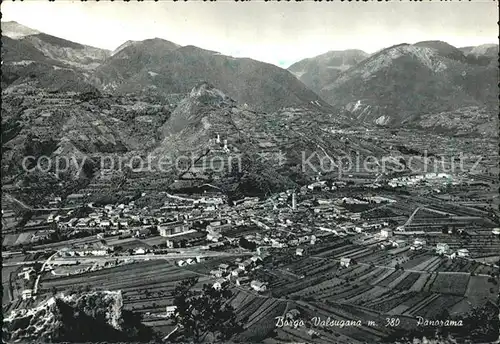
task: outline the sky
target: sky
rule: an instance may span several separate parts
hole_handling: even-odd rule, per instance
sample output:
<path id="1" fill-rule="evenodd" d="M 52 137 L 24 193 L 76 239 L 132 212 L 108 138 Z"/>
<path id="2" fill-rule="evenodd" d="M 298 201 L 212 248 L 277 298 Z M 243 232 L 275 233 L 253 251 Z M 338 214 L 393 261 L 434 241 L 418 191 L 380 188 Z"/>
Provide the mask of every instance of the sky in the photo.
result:
<path id="1" fill-rule="evenodd" d="M 389 46 L 402 43 L 413 43 L 424 40 L 442 40 L 458 47 L 498 42 L 498 2 L 491 0 L 477 0 L 470 2 L 339 2 L 320 3 L 309 1 L 298 3 L 253 1 L 240 3 L 229 0 L 213 2 L 190 1 L 186 2 L 142 2 L 104 1 L 99 2 L 26 0 L 22 2 L 1 2 L 2 21 L 14 21 L 45 33 L 92 46 L 112 50 L 128 40 L 140 40 L 158 37 L 183 45 L 193 45 L 236 57 L 248 57 L 280 66 L 285 68 L 297 61 L 333 50 L 359 49 L 372 53 Z"/>

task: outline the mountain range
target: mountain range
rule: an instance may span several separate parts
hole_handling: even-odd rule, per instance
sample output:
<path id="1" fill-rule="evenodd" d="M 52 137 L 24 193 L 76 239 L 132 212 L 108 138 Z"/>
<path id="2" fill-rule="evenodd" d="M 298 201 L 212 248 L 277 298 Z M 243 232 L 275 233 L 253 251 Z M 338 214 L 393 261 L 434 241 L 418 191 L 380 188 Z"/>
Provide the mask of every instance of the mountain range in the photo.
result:
<path id="1" fill-rule="evenodd" d="M 426 41 L 413 44 L 399 44 L 370 55 L 360 50 L 331 51 L 321 55 L 299 61 L 285 70 L 276 66 L 247 58 L 236 58 L 193 46 L 182 46 L 159 38 L 126 42 L 112 52 L 72 42 L 37 31 L 14 22 L 2 22 L 3 42 L 2 88 L 34 80 L 46 89 L 85 91 L 96 89 L 114 94 L 145 93 L 164 97 L 171 94 L 185 94 L 200 82 L 208 82 L 241 104 L 257 111 L 273 112 L 285 107 L 302 106 L 319 106 L 324 111 L 335 112 L 341 109 L 351 113 L 352 120 L 370 125 L 419 126 L 421 116 L 476 109 L 496 112 L 498 104 L 497 92 L 498 76 L 498 45 L 491 44 L 473 47 L 456 48 L 442 41 Z"/>
<path id="2" fill-rule="evenodd" d="M 56 175 L 35 175 L 23 173 L 20 160 L 27 155 L 72 155 L 87 161 L 84 171 L 86 183 L 109 183 L 96 174 L 98 158 L 106 153 L 118 157 L 155 155 L 175 157 L 186 154 L 218 156 L 223 147 L 213 147 L 213 141 L 219 134 L 229 143 L 224 158 L 243 153 L 243 170 L 220 178 L 221 187 L 237 194 L 245 194 L 252 190 L 266 193 L 299 184 L 313 177 L 299 168 L 300 152 L 318 152 L 322 155 L 338 156 L 359 153 L 363 155 L 383 154 L 384 150 L 358 137 L 345 138 L 334 129 L 358 127 L 362 132 L 380 126 L 434 130 L 453 135 L 497 135 L 498 88 L 497 46 L 469 47 L 458 49 L 444 42 L 434 41 L 396 45 L 370 55 L 360 50 L 336 51 L 298 62 L 286 70 L 273 65 L 246 58 L 235 58 L 193 46 L 181 46 L 159 38 L 126 42 L 112 52 L 72 42 L 42 33 L 13 22 L 2 23 L 2 170 L 5 182 L 23 186 L 42 180 L 51 187 L 38 187 L 36 192 L 67 193 L 83 186 L 68 177 L 67 184 L 60 182 Z M 201 166 L 193 166 L 154 179 L 168 185 Z M 281 165 L 258 156 L 262 152 L 287 155 L 287 164 Z M 143 181 L 133 180 L 136 186 Z M 230 180 L 232 185 L 221 185 Z"/>
<path id="3" fill-rule="evenodd" d="M 113 52 L 83 45 L 38 32 L 13 22 L 1 23 L 7 27 L 2 41 L 3 67 L 2 88 L 25 82 L 28 78 L 35 79 L 45 88 L 80 91 L 82 87 L 93 87 L 116 94 L 136 93 L 140 92 L 153 93 L 163 96 L 174 93 L 188 93 L 198 82 L 207 81 L 231 96 L 240 103 L 261 111 L 275 111 L 282 107 L 318 103 L 322 106 L 329 108 L 328 104 L 293 76 L 290 72 L 273 65 L 246 58 L 235 58 L 192 46 L 182 47 L 174 43 L 158 38 L 136 42 L 132 41 L 126 42 Z"/>
<path id="4" fill-rule="evenodd" d="M 302 60 L 288 68 L 292 72 L 330 104 L 347 109 L 357 121 L 368 124 L 399 126 L 421 126 L 420 117 L 438 114 L 460 112 L 471 112 L 463 109 L 475 109 L 473 115 L 463 117 L 465 122 L 479 112 L 486 111 L 491 114 L 489 120 L 494 121 L 498 110 L 498 45 L 488 45 L 458 49 L 444 42 L 438 41 L 427 41 L 414 44 L 401 44 L 384 49 L 371 55 L 355 50 L 328 53 L 311 59 Z"/>

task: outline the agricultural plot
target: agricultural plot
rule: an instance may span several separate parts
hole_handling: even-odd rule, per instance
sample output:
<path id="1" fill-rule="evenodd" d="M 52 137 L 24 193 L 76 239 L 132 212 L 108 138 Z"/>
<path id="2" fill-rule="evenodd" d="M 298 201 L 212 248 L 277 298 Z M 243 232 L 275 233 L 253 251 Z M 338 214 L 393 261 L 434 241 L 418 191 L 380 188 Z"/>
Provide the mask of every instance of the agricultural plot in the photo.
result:
<path id="1" fill-rule="evenodd" d="M 266 302 L 267 298 L 261 297 L 254 295 L 249 294 L 248 298 L 244 299 L 240 304 L 236 312 L 237 316 L 237 320 L 246 323 L 253 314 Z"/>
<path id="2" fill-rule="evenodd" d="M 443 313 L 444 310 L 448 310 L 461 301 L 464 297 L 452 295 L 442 295 L 427 304 L 424 308 L 422 308 L 417 312 L 413 313 L 416 315 L 431 319 L 436 317 Z"/>
<path id="3" fill-rule="evenodd" d="M 430 272 L 434 272 L 438 270 L 440 266 L 444 265 L 449 260 L 446 258 L 440 257 L 436 257 L 439 259 L 435 260 L 426 267 L 425 270 Z"/>
<path id="4" fill-rule="evenodd" d="M 468 274 L 453 274 L 439 273 L 430 288 L 430 291 L 443 294 L 448 294 L 460 296 L 463 296 L 466 292 L 469 281 L 470 275 Z"/>
<path id="5" fill-rule="evenodd" d="M 31 237 L 33 236 L 33 232 L 22 232 L 24 233 L 7 234 L 3 236 L 2 245 L 4 247 L 21 245 L 22 244 L 26 244 L 31 242 Z"/>
<path id="6" fill-rule="evenodd" d="M 302 273 L 306 276 L 313 276 L 318 274 L 329 273 L 334 273 L 337 271 L 338 267 L 338 263 L 334 261 L 324 261 L 324 259 L 322 263 L 317 265 L 318 266 L 313 266 L 309 269 L 303 270 L 302 269 L 298 272 L 304 272 Z"/>
<path id="7" fill-rule="evenodd" d="M 2 218 L 2 226 L 4 230 L 8 230 L 13 229 L 19 224 L 20 220 L 19 218 L 13 217 L 6 217 Z"/>
<path id="8" fill-rule="evenodd" d="M 382 273 L 375 278 L 372 278 L 368 281 L 367 282 L 372 285 L 377 285 L 382 281 L 387 278 L 392 274 L 396 272 L 396 270 L 392 269 L 383 269 Z"/>
<path id="9" fill-rule="evenodd" d="M 408 292 L 403 292 L 395 290 L 388 290 L 386 293 L 380 296 L 376 299 L 365 303 L 363 306 L 374 310 L 378 312 L 385 313 L 389 312 L 392 309 L 396 307 L 408 299 L 413 295 Z"/>
<path id="10" fill-rule="evenodd" d="M 403 279 L 402 279 L 393 287 L 400 290 L 410 290 L 413 286 L 416 281 L 420 278 L 421 274 L 413 272 L 406 272 L 404 275 Z"/>
<path id="11" fill-rule="evenodd" d="M 7 234 L 2 237 L 2 246 L 5 247 L 6 247 L 14 245 L 19 235 L 20 234 Z"/>
<path id="12" fill-rule="evenodd" d="M 366 326 L 367 320 L 373 320 L 380 324 L 383 323 L 382 318 L 375 313 L 370 312 L 355 308 L 351 306 L 332 303 L 331 305 L 323 302 L 305 303 L 299 301 L 300 309 L 302 316 L 307 319 L 314 317 L 319 317 L 324 320 L 329 317 L 333 320 L 344 321 L 355 319 L 361 319 L 363 324 L 359 327 L 350 326 L 342 327 L 332 327 L 333 333 L 329 333 L 324 330 L 329 328 L 314 327 L 314 330 L 318 331 L 332 343 L 336 341 L 334 332 L 338 333 L 351 339 L 345 343 L 368 342 L 373 343 L 380 342 L 380 339 L 386 336 L 388 331 L 381 326 L 373 327 Z M 310 338 L 307 342 L 311 342 Z M 320 332 L 322 329 L 325 332 Z"/>
<path id="13" fill-rule="evenodd" d="M 479 263 L 475 262 L 471 264 L 476 267 L 472 271 L 476 274 L 485 274 L 489 275 L 493 273 L 498 273 L 498 268 L 493 267 L 493 266 L 486 265 Z"/>
<path id="14" fill-rule="evenodd" d="M 488 277 L 484 276 L 471 276 L 469 280 L 465 291 L 465 295 L 470 302 L 474 304 L 482 304 L 488 300 L 494 300 L 499 290 L 499 286 L 491 282 L 488 282 Z M 493 294 L 491 291 L 492 288 Z"/>
<path id="15" fill-rule="evenodd" d="M 418 302 L 412 304 L 404 313 L 404 315 L 409 315 L 414 316 L 420 312 L 421 310 L 426 308 L 429 304 L 441 296 L 439 294 L 423 293 L 422 293 L 420 298 L 419 298 Z"/>
<path id="16" fill-rule="evenodd" d="M 2 270 L 2 306 L 6 306 L 9 302 L 13 300 L 13 290 L 11 289 L 14 289 L 13 282 L 19 269 L 18 267 L 3 267 Z"/>
<path id="17" fill-rule="evenodd" d="M 246 292 L 236 289 L 234 294 L 231 300 L 230 301 L 231 305 L 236 309 L 239 309 L 243 307 L 246 303 L 251 302 L 255 299 L 255 295 L 254 295 L 250 293 Z"/>
<path id="18" fill-rule="evenodd" d="M 382 274 L 387 272 L 387 268 L 375 267 L 377 268 L 370 269 L 367 273 L 362 275 L 358 277 L 355 281 L 359 283 L 368 283 L 372 280 L 378 279 Z"/>
<path id="19" fill-rule="evenodd" d="M 424 293 L 409 292 L 407 297 L 402 303 L 398 305 L 394 308 L 389 311 L 388 314 L 398 314 L 402 315 L 403 314 L 409 309 L 426 299 L 428 296 L 428 294 Z"/>
<path id="20" fill-rule="evenodd" d="M 402 266 L 406 269 L 418 270 L 422 270 L 421 268 L 427 266 L 423 264 L 425 263 L 430 259 L 434 258 L 434 255 L 428 252 L 425 251 L 420 254 L 414 255 L 415 256 L 410 256 L 408 261 L 402 264 Z"/>
<path id="21" fill-rule="evenodd" d="M 362 293 L 358 293 L 358 294 L 345 301 L 346 303 L 350 304 L 361 305 L 365 305 L 367 301 L 368 302 L 372 300 L 377 299 L 383 295 L 389 292 L 390 291 L 386 288 L 378 286 L 371 286 L 371 288 Z"/>
<path id="22" fill-rule="evenodd" d="M 136 249 L 138 248 L 151 249 L 152 247 L 141 240 L 137 239 L 133 238 L 135 239 L 130 239 L 117 242 L 116 246 L 121 246 L 123 250 Z"/>
<path id="23" fill-rule="evenodd" d="M 427 259 L 421 263 L 411 268 L 411 270 L 422 271 L 432 271 L 428 269 L 431 268 L 429 267 L 435 266 L 440 263 L 441 259 L 440 257 L 436 256 L 429 256 L 431 257 L 427 257 Z"/>
<path id="24" fill-rule="evenodd" d="M 351 298 L 358 295 L 368 291 L 372 289 L 372 286 L 368 285 L 348 284 L 347 284 L 340 290 L 334 295 L 333 295 L 327 299 L 331 301 L 344 302 L 346 302 Z"/>
<path id="25" fill-rule="evenodd" d="M 417 292 L 422 291 L 424 287 L 427 283 L 429 279 L 430 275 L 429 273 L 420 273 L 418 278 L 410 288 L 411 291 L 415 291 Z"/>
<path id="26" fill-rule="evenodd" d="M 272 290 L 273 296 L 278 297 L 284 297 L 288 295 L 296 293 L 302 290 L 321 283 L 325 281 L 330 280 L 333 276 L 322 275 L 322 276 L 309 277 L 292 282 L 290 282 Z"/>
<path id="27" fill-rule="evenodd" d="M 302 297 L 306 297 L 310 296 L 316 298 L 320 298 L 324 297 L 323 295 L 327 293 L 337 286 L 344 282 L 343 279 L 333 278 L 313 286 L 307 287 L 290 295 L 296 295 Z"/>
<path id="28" fill-rule="evenodd" d="M 77 286 L 87 287 L 93 290 L 121 290 L 123 294 L 125 307 L 143 313 L 147 312 L 154 313 L 159 313 L 164 312 L 165 306 L 171 304 L 171 292 L 180 281 L 186 278 L 198 275 L 190 271 L 178 268 L 163 261 L 149 261 L 147 262 L 135 263 L 81 274 L 73 276 L 61 277 L 56 277 L 48 279 L 42 279 L 40 286 L 40 293 L 50 294 L 54 288 L 58 291 L 62 291 L 69 290 Z M 200 279 L 199 284 L 206 283 L 207 279 Z"/>
<path id="29" fill-rule="evenodd" d="M 332 260 L 316 259 L 312 257 L 308 257 L 306 258 L 301 258 L 283 266 L 283 269 L 288 270 L 295 274 L 300 275 L 312 272 L 317 271 L 322 271 L 316 269 L 321 269 L 324 265 L 334 266 L 337 264 Z"/>
<path id="30" fill-rule="evenodd" d="M 242 333 L 238 334 L 235 340 L 245 342 L 260 342 L 264 339 L 269 336 L 269 334 L 275 330 L 275 317 L 284 315 L 286 308 L 286 302 L 279 301 L 271 299 L 267 299 L 257 308 L 252 313 L 247 315 L 244 327 L 246 328 Z M 238 308 L 235 312 L 239 312 Z"/>
<path id="31" fill-rule="evenodd" d="M 161 236 L 153 236 L 155 237 L 150 237 L 145 239 L 141 239 L 141 241 L 149 246 L 153 246 L 162 244 L 166 243 L 166 238 Z"/>
<path id="32" fill-rule="evenodd" d="M 146 325 L 153 328 L 160 333 L 164 335 L 166 335 L 172 332 L 175 328 L 170 320 L 167 319 L 154 316 L 149 317 L 147 316 L 143 316 L 143 320 L 142 323 Z"/>
<path id="33" fill-rule="evenodd" d="M 379 251 L 381 250 L 370 253 L 372 254 L 362 257 L 358 257 L 356 260 L 359 262 L 364 263 L 368 263 L 368 264 L 372 263 L 376 265 L 383 265 L 383 263 L 387 257 L 385 251 Z"/>
<path id="34" fill-rule="evenodd" d="M 401 276 L 404 272 L 400 270 L 396 270 L 381 281 L 376 284 L 385 287 L 389 287 L 390 284 L 395 280 Z"/>
<path id="35" fill-rule="evenodd" d="M 339 258 L 344 256 L 347 254 L 358 251 L 363 249 L 363 247 L 352 244 L 347 241 L 343 241 L 343 242 L 337 244 L 333 246 L 333 248 L 328 249 L 318 253 L 314 253 L 315 256 L 323 257 L 328 258 Z"/>
<path id="36" fill-rule="evenodd" d="M 343 278 L 347 280 L 352 281 L 358 277 L 358 276 L 362 276 L 367 273 L 371 271 L 372 269 L 370 266 L 366 265 L 351 265 L 350 267 L 346 268 L 339 269 L 336 273 L 337 277 Z"/>

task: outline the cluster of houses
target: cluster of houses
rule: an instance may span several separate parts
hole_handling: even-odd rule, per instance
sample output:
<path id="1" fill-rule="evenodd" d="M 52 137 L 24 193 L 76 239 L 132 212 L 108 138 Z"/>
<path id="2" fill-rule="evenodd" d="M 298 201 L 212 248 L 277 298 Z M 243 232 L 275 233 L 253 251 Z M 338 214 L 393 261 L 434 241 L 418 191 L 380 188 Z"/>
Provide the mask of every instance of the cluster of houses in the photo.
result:
<path id="1" fill-rule="evenodd" d="M 457 257 L 457 256 L 460 257 L 464 258 L 469 257 L 469 250 L 464 248 L 459 249 L 456 251 L 451 250 L 448 244 L 446 243 L 437 243 L 436 245 L 436 249 L 435 249 L 437 254 L 442 255 L 450 259 L 453 259 Z"/>
<path id="2" fill-rule="evenodd" d="M 266 283 L 256 280 L 251 281 L 247 274 L 252 271 L 260 268 L 260 265 L 267 257 L 266 253 L 260 256 L 256 255 L 245 260 L 237 259 L 234 264 L 229 264 L 223 263 L 219 265 L 217 269 L 210 272 L 211 275 L 216 278 L 215 282 L 213 284 L 213 288 L 217 289 L 221 289 L 224 284 L 229 282 L 233 283 L 237 286 L 241 286 L 249 284 L 252 289 L 258 292 L 265 292 L 267 287 Z"/>
<path id="3" fill-rule="evenodd" d="M 416 238 L 413 243 L 410 247 L 411 250 L 419 250 L 423 249 L 427 244 L 427 241 L 424 239 Z"/>
<path id="4" fill-rule="evenodd" d="M 84 244 L 79 247 L 71 248 L 64 248 L 59 251 L 59 255 L 63 257 L 88 256 L 105 256 L 113 252 L 114 250 L 113 246 L 109 246 L 101 242 L 94 242 L 96 243 Z"/>
<path id="5" fill-rule="evenodd" d="M 134 200 L 126 204 L 120 204 L 116 205 L 108 204 L 103 207 L 97 207 L 92 203 L 87 204 L 87 207 L 92 210 L 88 215 L 81 217 L 75 217 L 75 210 L 71 210 L 64 214 L 56 212 L 50 214 L 47 218 L 47 223 L 56 223 L 61 228 L 79 228 L 98 227 L 104 229 L 124 230 L 131 227 L 138 228 L 149 228 L 152 226 L 158 226 L 161 236 L 166 236 L 187 230 L 184 221 L 199 216 L 203 216 L 203 211 L 210 207 L 219 206 L 224 203 L 224 199 L 219 195 L 206 196 L 206 195 L 196 199 L 171 198 L 161 208 L 153 211 L 146 207 L 142 209 L 136 206 Z"/>
<path id="6" fill-rule="evenodd" d="M 460 183 L 457 181 L 455 181 L 453 176 L 445 173 L 427 173 L 422 175 L 405 176 L 391 179 L 388 183 L 389 186 L 394 187 L 401 187 L 414 186 L 420 183 L 433 183 L 450 184 L 457 185 Z"/>
<path id="7" fill-rule="evenodd" d="M 381 249 L 396 248 L 402 248 L 407 247 L 408 244 L 406 240 L 402 239 L 391 239 L 387 241 L 380 244 Z"/>
<path id="8" fill-rule="evenodd" d="M 206 259 L 202 258 L 204 257 L 198 256 L 193 259 L 194 258 L 190 258 L 183 260 L 179 260 L 175 263 L 180 267 L 188 265 L 192 265 L 203 262 Z"/>

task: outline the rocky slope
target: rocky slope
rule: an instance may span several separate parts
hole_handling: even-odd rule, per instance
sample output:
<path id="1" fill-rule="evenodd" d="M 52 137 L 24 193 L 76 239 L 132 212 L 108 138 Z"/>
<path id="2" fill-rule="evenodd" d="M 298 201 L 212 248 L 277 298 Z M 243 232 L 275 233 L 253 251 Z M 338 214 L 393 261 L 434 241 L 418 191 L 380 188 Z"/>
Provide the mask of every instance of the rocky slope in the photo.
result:
<path id="1" fill-rule="evenodd" d="M 491 60 L 487 62 L 497 62 L 494 60 L 498 60 L 499 47 L 498 44 L 483 44 L 485 45 L 473 46 L 459 48 L 467 57 L 472 56 L 478 58 L 483 57 L 486 62 L 486 58 Z"/>
<path id="2" fill-rule="evenodd" d="M 470 135 L 476 135 L 484 137 L 497 137 L 499 128 L 498 117 L 493 111 L 490 111 L 484 107 L 472 106 L 460 108 L 456 110 L 437 113 L 423 115 L 412 124 L 419 128 L 457 136 Z"/>
<path id="3" fill-rule="evenodd" d="M 49 91 L 68 91 L 81 92 L 92 91 L 97 88 L 90 83 L 90 71 L 103 61 L 109 53 L 104 50 L 83 45 L 38 32 L 14 22 L 2 23 L 2 29 L 7 26 L 2 38 L 2 90 L 12 85 L 35 84 L 39 87 Z"/>
<path id="4" fill-rule="evenodd" d="M 369 56 L 368 54 L 360 50 L 346 50 L 344 51 L 331 51 L 321 55 L 312 58 L 308 58 L 295 63 L 287 69 L 314 92 L 319 93 L 323 87 L 332 82 L 344 71 L 357 64 Z"/>
<path id="5" fill-rule="evenodd" d="M 40 32 L 39 31 L 25 26 L 18 23 L 14 21 L 8 21 L 6 22 L 1 22 L 1 26 L 2 36 L 5 37 L 5 36 L 9 37 L 13 39 L 17 39 L 22 38 L 26 36 L 39 34 Z"/>
<path id="6" fill-rule="evenodd" d="M 331 104 L 343 106 L 348 110 L 361 122 L 383 125 L 401 125 L 412 122 L 423 115 L 452 111 L 471 106 L 483 107 L 488 111 L 496 110 L 498 103 L 497 95 L 498 69 L 470 59 L 464 55 L 462 51 L 446 43 L 438 41 L 428 41 L 415 44 L 402 44 L 385 49 L 371 56 L 344 72 L 321 90 L 320 95 Z"/>
<path id="7" fill-rule="evenodd" d="M 2 35 L 22 42 L 33 47 L 39 51 L 45 56 L 51 59 L 61 62 L 66 65 L 73 66 L 85 69 L 93 69 L 103 62 L 111 53 L 107 50 L 101 49 L 73 42 L 43 33 L 20 24 L 16 22 L 2 22 Z"/>
<path id="8" fill-rule="evenodd" d="M 114 97 L 93 93 L 80 93 L 64 92 L 50 93 L 33 85 L 24 84 L 17 86 L 11 86 L 2 94 L 2 183 L 14 185 L 23 188 L 29 186 L 30 194 L 28 198 L 31 203 L 58 194 L 63 196 L 77 190 L 99 176 L 102 161 L 146 154 L 148 150 L 157 145 L 160 139 L 157 130 L 169 117 L 172 107 L 168 99 L 157 99 L 149 97 Z M 34 158 L 27 165 L 28 171 L 23 166 L 23 159 L 26 155 Z M 46 173 L 35 167 L 35 163 L 41 156 L 45 157 L 40 166 Z M 117 173 L 124 173 L 126 166 L 117 169 Z"/>
<path id="9" fill-rule="evenodd" d="M 123 301 L 121 292 L 109 292 L 103 291 L 68 295 L 60 294 L 53 297 L 33 308 L 16 310 L 3 319 L 3 342 L 93 342 L 146 341 L 151 340 L 153 335 L 152 331 L 140 323 L 140 319 L 132 313 L 123 310 Z"/>

